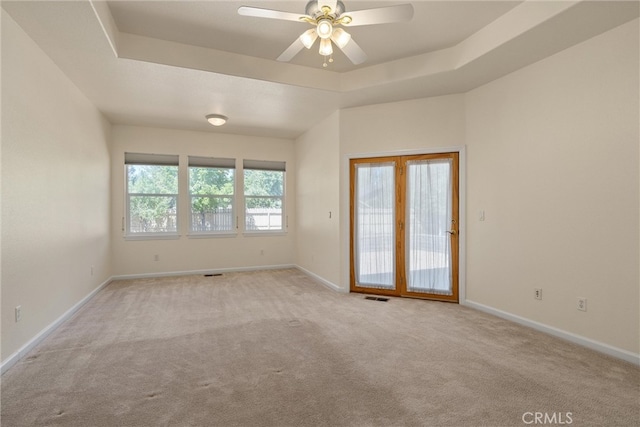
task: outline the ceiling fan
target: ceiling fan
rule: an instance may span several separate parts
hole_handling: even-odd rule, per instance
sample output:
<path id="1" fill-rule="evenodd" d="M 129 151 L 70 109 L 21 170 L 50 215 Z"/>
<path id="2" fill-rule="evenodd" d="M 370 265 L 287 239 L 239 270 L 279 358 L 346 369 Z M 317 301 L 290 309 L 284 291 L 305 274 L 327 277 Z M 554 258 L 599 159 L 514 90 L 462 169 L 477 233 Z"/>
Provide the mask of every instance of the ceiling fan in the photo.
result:
<path id="1" fill-rule="evenodd" d="M 366 61 L 367 55 L 345 30 L 341 26 L 350 27 L 408 21 L 413 18 L 413 6 L 409 4 L 346 12 L 344 4 L 341 0 L 310 0 L 306 6 L 304 15 L 268 9 L 242 6 L 238 9 L 239 15 L 309 23 L 314 27 L 306 31 L 291 44 L 276 60 L 286 62 L 291 60 L 304 48 L 310 49 L 318 38 L 320 39 L 319 52 L 325 59 L 322 67 L 327 67 L 327 56 L 329 62 L 333 62 L 333 49 L 332 42 L 342 51 L 353 64 L 357 65 Z"/>

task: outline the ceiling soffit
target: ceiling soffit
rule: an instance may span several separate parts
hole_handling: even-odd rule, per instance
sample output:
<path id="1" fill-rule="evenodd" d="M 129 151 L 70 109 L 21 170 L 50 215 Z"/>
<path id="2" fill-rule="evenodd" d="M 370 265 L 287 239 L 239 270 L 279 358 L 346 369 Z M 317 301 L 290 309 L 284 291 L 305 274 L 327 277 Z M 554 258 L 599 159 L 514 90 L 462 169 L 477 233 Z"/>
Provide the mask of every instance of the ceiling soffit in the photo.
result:
<path id="1" fill-rule="evenodd" d="M 610 2 L 568 1 L 525 1 L 475 33 L 452 47 L 343 72 L 339 72 L 282 62 L 132 34 L 120 32 L 106 2 L 91 0 L 91 4 L 116 57 L 142 61 L 315 89 L 339 92 L 359 91 L 380 86 L 460 71 L 486 56 L 492 57 L 495 61 L 496 78 L 515 69 L 513 65 L 524 66 L 520 55 L 500 56 L 494 54 L 510 45 L 527 45 L 528 34 L 533 39 L 539 27 L 545 27 L 546 39 L 554 42 L 537 46 L 535 52 L 527 52 L 528 63 L 532 63 L 589 37 L 593 36 L 637 17 L 639 8 L 636 2 L 622 1 L 612 8 Z M 555 21 L 560 21 L 565 25 L 544 25 Z M 605 6 L 607 14 L 600 13 Z M 579 34 L 580 38 L 576 40 L 575 34 Z"/>

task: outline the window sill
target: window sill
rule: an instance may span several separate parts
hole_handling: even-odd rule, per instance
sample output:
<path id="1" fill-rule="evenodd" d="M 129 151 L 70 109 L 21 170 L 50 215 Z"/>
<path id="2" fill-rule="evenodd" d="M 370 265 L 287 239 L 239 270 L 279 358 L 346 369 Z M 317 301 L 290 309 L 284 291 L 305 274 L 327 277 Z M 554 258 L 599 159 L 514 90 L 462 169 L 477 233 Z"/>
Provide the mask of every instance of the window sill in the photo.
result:
<path id="1" fill-rule="evenodd" d="M 197 233 L 189 234 L 186 236 L 190 239 L 197 239 L 218 238 L 232 238 L 237 237 L 237 233 L 235 232 L 227 232 L 225 233 Z"/>
<path id="2" fill-rule="evenodd" d="M 124 238 L 127 241 L 134 241 L 155 240 L 178 240 L 181 236 L 178 234 L 163 234 L 157 233 L 159 234 L 137 234 L 125 235 Z"/>
<path id="3" fill-rule="evenodd" d="M 249 237 L 268 236 L 286 236 L 288 232 L 284 231 L 248 231 L 243 233 L 244 238 L 245 237 Z"/>

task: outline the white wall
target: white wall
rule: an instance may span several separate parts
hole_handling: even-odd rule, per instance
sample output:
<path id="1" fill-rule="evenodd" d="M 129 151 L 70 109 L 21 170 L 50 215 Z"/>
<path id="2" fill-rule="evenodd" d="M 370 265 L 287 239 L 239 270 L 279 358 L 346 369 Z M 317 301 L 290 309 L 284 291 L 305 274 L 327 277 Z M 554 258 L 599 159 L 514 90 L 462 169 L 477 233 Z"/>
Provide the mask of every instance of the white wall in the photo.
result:
<path id="1" fill-rule="evenodd" d="M 465 140 L 464 99 L 463 95 L 449 95 L 401 102 L 373 105 L 342 110 L 340 126 L 340 146 L 342 158 L 353 155 L 408 150 L 430 149 L 463 145 Z"/>
<path id="2" fill-rule="evenodd" d="M 2 358 L 3 362 L 111 276 L 109 221 L 109 197 L 110 175 L 108 145 L 110 126 L 100 113 L 7 14 L 2 10 L 2 243 Z M 22 306 L 22 321 L 15 323 L 14 307 Z"/>
<path id="3" fill-rule="evenodd" d="M 337 249 L 340 245 L 339 174 L 340 170 L 339 151 L 339 125 L 340 113 L 336 112 L 319 123 L 296 140 L 296 161 L 297 167 L 296 180 L 298 193 L 297 194 L 296 264 L 300 267 L 322 279 L 330 287 L 340 289 L 340 253 Z"/>
<path id="4" fill-rule="evenodd" d="M 115 276 L 147 275 L 152 274 L 250 268 L 266 266 L 291 265 L 295 263 L 294 249 L 295 245 L 295 153 L 293 140 L 231 135 L 214 133 L 114 125 L 112 145 L 112 236 L 114 271 Z M 124 215 L 125 183 L 124 152 L 166 154 L 179 154 L 181 162 L 186 162 L 189 155 L 210 157 L 235 158 L 238 166 L 242 164 L 242 159 L 285 161 L 287 169 L 285 200 L 289 226 L 286 234 L 245 236 L 242 231 L 235 237 L 188 238 L 188 215 L 183 215 L 179 221 L 179 240 L 149 240 L 139 241 L 125 240 L 122 230 L 122 219 Z M 187 191 L 180 194 L 179 206 L 180 212 L 188 212 L 189 202 Z M 182 188 L 186 190 L 187 174 L 179 176 Z M 242 221 L 242 210 L 237 212 Z M 236 191 L 241 192 L 243 187 L 239 186 Z M 156 254 L 160 260 L 155 261 Z"/>
<path id="5" fill-rule="evenodd" d="M 638 354 L 640 349 L 639 312 L 639 189 L 638 24 L 636 20 L 470 92 L 466 96 L 468 175 L 468 233 L 467 296 L 470 300 Z M 587 297 L 587 313 L 576 310 L 577 297 Z M 541 302 L 533 298 L 535 287 L 543 288 Z M 486 212 L 485 222 L 477 221 L 480 209 Z"/>

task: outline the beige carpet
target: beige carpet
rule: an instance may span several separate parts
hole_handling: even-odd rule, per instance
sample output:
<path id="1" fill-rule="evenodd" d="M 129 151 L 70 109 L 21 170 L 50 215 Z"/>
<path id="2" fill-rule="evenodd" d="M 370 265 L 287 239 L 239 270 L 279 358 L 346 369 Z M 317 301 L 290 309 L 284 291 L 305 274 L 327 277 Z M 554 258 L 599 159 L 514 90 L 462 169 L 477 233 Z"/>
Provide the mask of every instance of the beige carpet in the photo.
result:
<path id="1" fill-rule="evenodd" d="M 191 276 L 114 282 L 2 377 L 1 426 L 513 426 L 534 425 L 536 411 L 557 425 L 640 426 L 640 370 L 634 366 L 480 312 L 453 304 L 404 299 L 382 302 L 366 300 L 363 295 L 333 293 L 295 269 L 227 274 L 216 277 Z"/>

